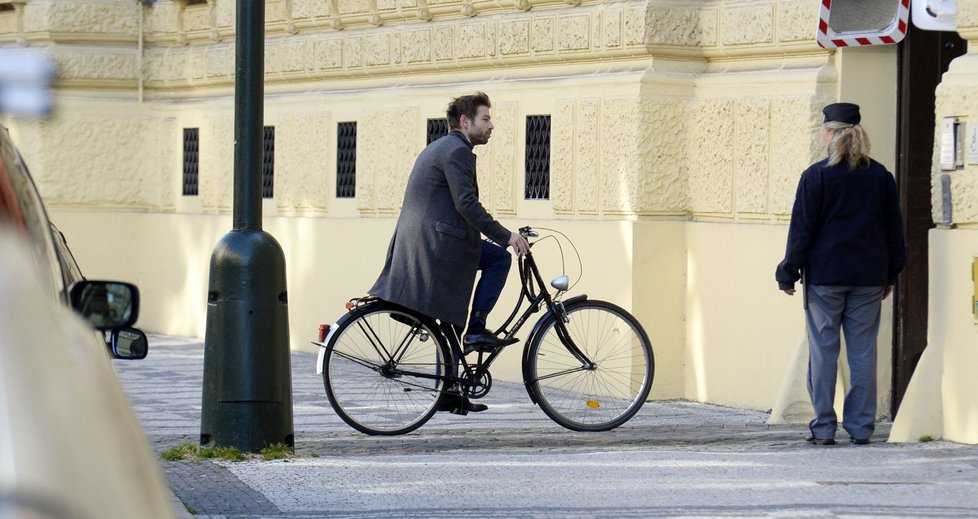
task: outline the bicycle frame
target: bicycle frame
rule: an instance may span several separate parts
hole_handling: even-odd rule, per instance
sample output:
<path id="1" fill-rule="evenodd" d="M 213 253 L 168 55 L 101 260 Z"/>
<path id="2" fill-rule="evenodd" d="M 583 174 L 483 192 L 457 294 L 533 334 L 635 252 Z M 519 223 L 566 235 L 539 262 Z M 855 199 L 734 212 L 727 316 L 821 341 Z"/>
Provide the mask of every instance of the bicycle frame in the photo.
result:
<path id="1" fill-rule="evenodd" d="M 496 331 L 496 336 L 505 331 L 505 337 L 512 337 L 517 333 L 532 315 L 540 311 L 542 305 L 546 306 L 547 312 L 538 319 L 530 335 L 524 342 L 523 365 L 524 381 L 533 402 L 536 403 L 536 397 L 531 388 L 532 383 L 527 368 L 528 347 L 541 326 L 550 314 L 561 315 L 564 304 L 587 300 L 587 295 L 576 296 L 563 303 L 555 300 L 546 287 L 531 252 L 518 258 L 521 283 L 521 292 L 514 309 L 506 320 Z M 450 348 L 463 369 L 464 375 L 456 373 L 448 379 L 450 385 L 470 385 L 486 376 L 492 364 L 501 353 L 503 349 L 497 349 L 489 353 L 488 357 L 483 357 L 483 352 L 479 352 L 476 362 L 470 363 L 466 359 L 456 334 L 446 334 L 442 329 L 442 333 L 448 341 Z M 581 362 L 584 369 L 594 368 L 594 363 L 574 342 L 565 328 L 563 318 L 558 318 L 555 325 L 557 333 L 565 347 Z M 514 321 L 525 301 L 530 303 L 515 322 Z"/>

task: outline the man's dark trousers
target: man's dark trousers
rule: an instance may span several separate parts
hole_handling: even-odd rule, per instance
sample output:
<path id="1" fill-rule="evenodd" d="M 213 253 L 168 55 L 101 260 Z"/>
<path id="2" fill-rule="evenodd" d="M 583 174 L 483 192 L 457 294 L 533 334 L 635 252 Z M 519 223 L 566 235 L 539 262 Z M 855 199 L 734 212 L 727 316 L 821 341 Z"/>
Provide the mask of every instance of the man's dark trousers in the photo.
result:
<path id="1" fill-rule="evenodd" d="M 472 312 L 487 315 L 494 307 L 506 282 L 512 261 L 512 255 L 505 249 L 487 240 L 483 240 L 479 268 L 481 272 L 480 278 L 475 288 L 472 305 Z"/>

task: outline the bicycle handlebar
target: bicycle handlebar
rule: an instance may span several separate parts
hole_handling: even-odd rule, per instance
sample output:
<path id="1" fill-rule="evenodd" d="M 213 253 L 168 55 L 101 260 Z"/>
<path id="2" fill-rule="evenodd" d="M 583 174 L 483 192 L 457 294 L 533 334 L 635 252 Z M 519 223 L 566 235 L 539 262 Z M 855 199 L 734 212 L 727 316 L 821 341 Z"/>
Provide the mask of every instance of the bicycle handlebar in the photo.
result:
<path id="1" fill-rule="evenodd" d="M 529 226 L 526 226 L 519 229 L 519 233 L 525 238 L 533 237 L 537 237 L 540 235 Z"/>

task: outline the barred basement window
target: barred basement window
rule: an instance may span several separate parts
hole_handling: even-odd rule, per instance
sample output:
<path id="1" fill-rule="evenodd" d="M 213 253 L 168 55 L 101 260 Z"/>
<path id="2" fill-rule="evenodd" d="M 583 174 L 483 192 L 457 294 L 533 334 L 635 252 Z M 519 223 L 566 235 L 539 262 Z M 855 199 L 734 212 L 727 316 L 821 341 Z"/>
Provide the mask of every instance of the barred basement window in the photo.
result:
<path id="1" fill-rule="evenodd" d="M 336 198 L 354 198 L 356 193 L 356 158 L 357 136 L 357 122 L 340 122 L 337 129 L 337 173 Z"/>
<path id="2" fill-rule="evenodd" d="M 183 128 L 183 196 L 198 196 L 199 152 L 199 128 Z"/>
<path id="3" fill-rule="evenodd" d="M 449 130 L 448 123 L 446 118 L 439 119 L 427 119 L 427 144 L 430 144 L 441 137 L 447 134 Z"/>
<path id="4" fill-rule="evenodd" d="M 525 170 L 525 200 L 549 200 L 550 137 L 551 115 L 535 115 L 526 118 Z"/>
<path id="5" fill-rule="evenodd" d="M 265 126 L 263 129 L 263 163 L 262 186 L 262 198 L 273 198 L 274 176 L 274 169 L 275 131 L 274 126 Z"/>

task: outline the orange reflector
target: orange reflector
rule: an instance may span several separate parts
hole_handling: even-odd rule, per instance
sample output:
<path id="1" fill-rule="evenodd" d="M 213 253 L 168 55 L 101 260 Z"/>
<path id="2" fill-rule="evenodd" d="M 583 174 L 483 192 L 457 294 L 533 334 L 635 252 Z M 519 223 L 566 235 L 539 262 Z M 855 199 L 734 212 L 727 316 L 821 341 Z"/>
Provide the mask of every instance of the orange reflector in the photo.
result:
<path id="1" fill-rule="evenodd" d="M 355 304 L 351 301 L 349 302 L 347 302 L 346 305 L 345 304 L 347 310 L 351 310 L 354 308 Z"/>
<path id="2" fill-rule="evenodd" d="M 319 327 L 319 342 L 323 342 L 327 335 L 330 328 L 330 324 L 321 324 Z"/>
<path id="3" fill-rule="evenodd" d="M 592 400 L 588 400 L 586 404 L 589 408 L 596 409 L 600 408 L 600 404 L 596 401 Z"/>

